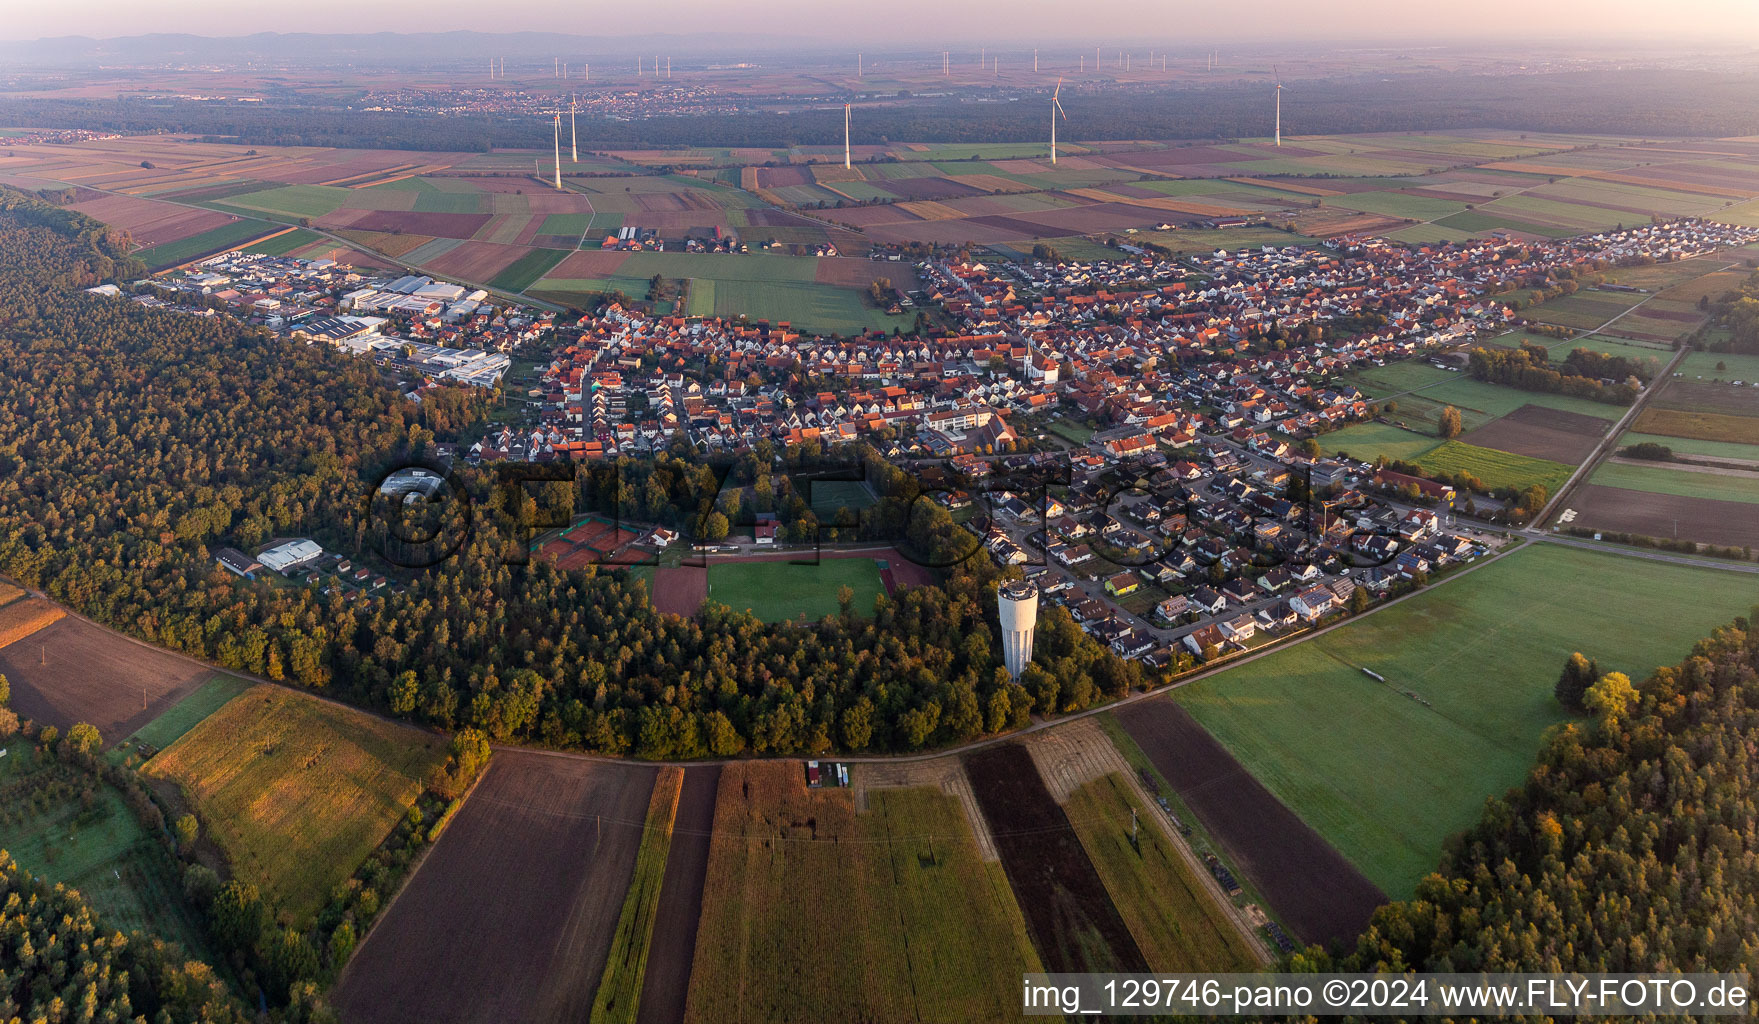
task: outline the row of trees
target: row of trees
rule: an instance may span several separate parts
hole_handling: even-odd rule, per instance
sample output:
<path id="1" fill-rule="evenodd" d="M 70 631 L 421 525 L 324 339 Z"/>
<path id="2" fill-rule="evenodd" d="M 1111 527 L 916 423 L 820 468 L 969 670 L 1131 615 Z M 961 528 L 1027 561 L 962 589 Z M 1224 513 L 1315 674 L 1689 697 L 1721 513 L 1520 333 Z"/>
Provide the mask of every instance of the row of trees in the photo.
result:
<path id="1" fill-rule="evenodd" d="M 1524 342 L 1519 349 L 1498 349 L 1476 348 L 1470 353 L 1469 371 L 1476 379 L 1529 391 L 1560 394 L 1618 405 L 1629 405 L 1636 397 L 1642 379 L 1633 370 L 1637 361 L 1592 353 L 1585 349 L 1576 349 L 1558 369 L 1551 366 L 1549 354 L 1543 346 Z M 1625 369 L 1623 375 L 1594 372 L 1609 369 Z M 1603 384 L 1599 377 L 1613 377 L 1617 383 Z"/>

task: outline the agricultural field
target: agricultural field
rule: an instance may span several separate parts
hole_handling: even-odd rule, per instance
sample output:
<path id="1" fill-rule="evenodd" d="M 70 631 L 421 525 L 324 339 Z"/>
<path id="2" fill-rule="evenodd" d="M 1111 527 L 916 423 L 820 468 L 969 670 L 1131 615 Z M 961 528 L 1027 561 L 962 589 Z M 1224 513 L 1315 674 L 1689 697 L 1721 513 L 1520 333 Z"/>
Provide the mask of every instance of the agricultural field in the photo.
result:
<path id="1" fill-rule="evenodd" d="M 1759 503 L 1759 471 L 1696 469 L 1667 464 L 1639 464 L 1623 461 L 1608 461 L 1598 467 L 1588 481 L 1593 485 L 1725 502 Z"/>
<path id="2" fill-rule="evenodd" d="M 81 721 L 94 725 L 107 743 L 133 734 L 195 690 L 214 673 L 207 666 L 125 637 L 33 599 L 22 599 L 0 608 L 0 640 L 13 640 L 0 648 L 0 673 L 8 677 L 12 691 L 11 708 L 24 718 L 65 730 Z M 19 627 L 7 628 L 28 616 L 35 629 L 19 640 Z"/>
<path id="3" fill-rule="evenodd" d="M 1113 714 L 1118 734 L 1115 741 L 1129 761 L 1145 760 L 1170 787 L 1216 846 L 1300 941 L 1319 943 L 1354 940 L 1386 895 L 1257 779 L 1179 705 L 1163 698 L 1123 707 Z"/>
<path id="4" fill-rule="evenodd" d="M 1419 462 L 1429 474 L 1467 473 L 1478 478 L 1490 489 L 1511 488 L 1522 490 L 1535 485 L 1544 487 L 1549 495 L 1556 492 L 1574 471 L 1572 465 L 1486 448 L 1456 440 L 1449 440 L 1420 457 Z"/>
<path id="5" fill-rule="evenodd" d="M 1759 417 L 1660 408 L 1653 404 L 1641 410 L 1632 426 L 1636 431 L 1678 439 L 1690 439 L 1734 445 L 1759 445 Z"/>
<path id="6" fill-rule="evenodd" d="M 149 723 L 126 738 L 126 745 L 155 753 L 175 743 L 201 722 L 251 687 L 251 682 L 223 673 L 215 673 L 198 688 L 161 713 Z"/>
<path id="7" fill-rule="evenodd" d="M 685 1018 L 690 976 L 702 912 L 721 767 L 714 765 L 686 767 L 673 821 L 673 826 L 646 962 L 645 978 L 639 999 L 638 1024 L 676 1024 Z"/>
<path id="8" fill-rule="evenodd" d="M 684 769 L 669 765 L 659 769 L 652 790 L 642 838 L 630 883 L 608 955 L 605 971 L 595 994 L 591 1019 L 596 1024 L 628 1024 L 635 1021 L 644 982 L 684 775 Z"/>
<path id="9" fill-rule="evenodd" d="M 705 896 L 686 1016 L 688 1022 L 864 1020 L 874 1022 L 1002 1020 L 1018 1014 L 1018 975 L 1041 969 L 1013 895 L 997 864 L 984 862 L 959 804 L 938 789 L 869 789 L 869 810 L 856 813 L 850 789 L 808 789 L 800 762 L 755 762 L 726 766 L 721 772 Z"/>
<path id="10" fill-rule="evenodd" d="M 1619 439 L 1619 448 L 1647 443 L 1665 446 L 1677 454 L 1737 462 L 1759 462 L 1759 423 L 1754 423 L 1754 442 L 1750 443 L 1699 439 L 1641 432 L 1635 429 L 1626 431 Z"/>
<path id="11" fill-rule="evenodd" d="M 1590 455 L 1608 430 L 1607 422 L 1599 418 L 1550 408 L 1540 405 L 1525 405 L 1462 436 L 1461 441 L 1468 445 L 1552 464 L 1563 464 L 1566 468 L 1578 465 Z M 1527 466 L 1528 470 L 1541 471 L 1542 466 Z M 1551 491 L 1555 486 L 1536 479 Z"/>
<path id="12" fill-rule="evenodd" d="M 797 564 L 782 560 L 738 562 L 716 562 L 708 571 L 708 597 L 735 610 L 748 610 L 765 622 L 778 622 L 804 617 L 812 620 L 839 613 L 838 593 L 845 585 L 854 592 L 853 609 L 858 613 L 869 613 L 877 596 L 885 592 L 879 568 L 872 557 L 827 558 L 815 564 Z"/>
<path id="13" fill-rule="evenodd" d="M 144 765 L 144 774 L 176 784 L 228 858 L 233 872 L 257 885 L 267 903 L 292 922 L 306 922 L 385 837 L 424 789 L 427 772 L 445 762 L 446 748 L 441 738 L 280 687 L 260 683 L 228 702 Z"/>
<path id="14" fill-rule="evenodd" d="M 144 249 L 136 253 L 152 270 L 159 270 L 237 247 L 254 239 L 283 230 L 279 227 L 263 221 L 240 219 L 176 241 L 167 242 Z"/>
<path id="15" fill-rule="evenodd" d="M 1028 751 L 1015 742 L 980 749 L 961 758 L 978 805 L 988 823 L 1010 885 L 1038 954 L 1049 972 L 1143 972 L 1149 965 L 1062 807 L 1053 800 Z"/>
<path id="16" fill-rule="evenodd" d="M 115 789 L 16 740 L 6 746 L 7 756 L 0 759 L 0 846 L 40 879 L 76 888 L 109 926 L 126 932 L 141 931 L 177 943 L 194 956 L 211 956 L 200 919 L 182 896 L 182 867 L 142 825 Z M 81 796 L 89 791 L 90 803 Z"/>
<path id="17" fill-rule="evenodd" d="M 331 994 L 342 1020 L 370 1020 L 387 1024 L 430 1024 L 434 1021 L 588 1021 L 639 851 L 656 770 L 527 751 L 499 750 L 470 797 L 360 947 Z"/>
<path id="18" fill-rule="evenodd" d="M 1544 730 L 1568 717 L 1551 695 L 1557 672 L 1572 650 L 1641 681 L 1658 665 L 1676 663 L 1694 640 L 1749 607 L 1759 595 L 1759 583 L 1746 574 L 1711 571 L 1536 543 L 1417 596 L 1305 643 L 1181 688 L 1173 697 L 1257 779 L 1394 899 L 1410 895 L 1421 876 L 1435 868 L 1444 837 L 1478 819 L 1483 799 L 1519 782 L 1528 771 Z"/>
<path id="19" fill-rule="evenodd" d="M 1759 549 L 1759 518 L 1753 515 L 1753 502 L 1745 500 L 1721 500 L 1660 491 L 1608 486 L 1591 482 L 1575 488 L 1569 496 L 1570 507 L 1562 512 L 1575 512 L 1569 525 L 1601 531 L 1611 531 L 1667 540 L 1684 540 L 1745 549 Z M 1685 488 L 1670 484 L 1676 492 Z"/>

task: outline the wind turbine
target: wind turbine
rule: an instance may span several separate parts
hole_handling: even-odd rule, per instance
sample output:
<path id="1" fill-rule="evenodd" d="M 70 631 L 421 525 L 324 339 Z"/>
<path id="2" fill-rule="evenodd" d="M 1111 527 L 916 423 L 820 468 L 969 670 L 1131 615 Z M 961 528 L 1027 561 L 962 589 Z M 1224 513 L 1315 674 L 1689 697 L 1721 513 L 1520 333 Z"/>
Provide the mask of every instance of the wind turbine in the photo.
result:
<path id="1" fill-rule="evenodd" d="M 1280 70 L 1273 67 L 1276 80 L 1275 89 L 1275 145 L 1280 147 L 1280 96 L 1283 86 L 1280 80 Z"/>
<path id="2" fill-rule="evenodd" d="M 575 99 L 571 95 L 570 114 L 571 138 L 571 161 L 578 164 L 577 132 L 576 131 L 576 110 L 577 104 Z"/>
<path id="3" fill-rule="evenodd" d="M 1061 76 L 1053 93 L 1051 116 L 1051 144 L 1050 155 L 1051 163 L 1055 165 L 1057 158 L 1057 145 L 1056 141 L 1057 119 L 1059 115 L 1066 121 L 1066 114 L 1060 104 L 1060 86 L 1062 81 Z"/>
<path id="4" fill-rule="evenodd" d="M 847 170 L 852 168 L 851 158 L 850 135 L 851 105 L 846 103 L 845 106 L 845 156 L 844 165 Z"/>
<path id="5" fill-rule="evenodd" d="M 559 129 L 560 119 L 559 113 L 554 116 L 555 163 L 555 189 L 562 190 L 562 184 L 560 170 Z"/>

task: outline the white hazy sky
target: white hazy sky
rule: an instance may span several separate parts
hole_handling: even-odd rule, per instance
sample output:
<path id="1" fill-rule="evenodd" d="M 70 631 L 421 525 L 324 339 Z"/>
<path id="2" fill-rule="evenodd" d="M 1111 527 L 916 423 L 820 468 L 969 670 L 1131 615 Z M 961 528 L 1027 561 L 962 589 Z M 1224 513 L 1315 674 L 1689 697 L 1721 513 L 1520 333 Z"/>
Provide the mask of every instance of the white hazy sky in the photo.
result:
<path id="1" fill-rule="evenodd" d="M 1279 42 L 1292 38 L 1474 40 L 1499 37 L 1511 40 L 1624 37 L 1652 41 L 1696 37 L 1731 43 L 1759 42 L 1759 0 L 1245 0 L 1227 5 L 1173 0 L 881 0 L 872 4 L 845 0 L 630 0 L 620 3 L 561 0 L 237 0 L 86 0 L 72 8 L 29 0 L 7 0 L 0 38 L 23 40 L 66 35 L 109 37 L 166 31 L 228 37 L 262 31 L 350 32 L 357 31 L 546 30 L 606 36 L 659 33 L 771 32 L 792 37 L 834 37 L 890 44 L 980 38 L 1026 42 L 1131 38 L 1157 43 L 1202 39 Z"/>

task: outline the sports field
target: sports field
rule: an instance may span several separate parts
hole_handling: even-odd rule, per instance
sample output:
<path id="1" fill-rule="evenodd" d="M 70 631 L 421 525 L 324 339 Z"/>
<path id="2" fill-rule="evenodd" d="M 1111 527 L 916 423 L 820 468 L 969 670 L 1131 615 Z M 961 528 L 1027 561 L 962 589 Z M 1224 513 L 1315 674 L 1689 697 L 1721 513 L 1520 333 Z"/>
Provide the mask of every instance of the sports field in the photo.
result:
<path id="1" fill-rule="evenodd" d="M 1658 665 L 1678 663 L 1694 641 L 1759 600 L 1759 579 L 1740 573 L 1708 571 L 1539 543 L 1425 593 L 1305 643 L 1175 691 L 1176 698 L 1260 780 L 1395 899 L 1409 895 L 1420 878 L 1436 866 L 1444 838 L 1476 821 L 1484 799 L 1520 782 L 1531 765 L 1544 729 L 1566 718 L 1551 692 L 1565 658 L 1577 650 L 1640 681 Z M 1384 684 L 1364 674 L 1364 667 L 1380 673 Z"/>
<path id="2" fill-rule="evenodd" d="M 225 850 L 234 874 L 258 885 L 266 902 L 295 921 L 306 921 L 384 838 L 421 793 L 428 770 L 446 761 L 446 748 L 439 738 L 279 687 L 262 684 L 240 694 L 146 764 L 144 773 L 177 782 L 196 809 L 207 832 Z"/>
<path id="3" fill-rule="evenodd" d="M 787 561 L 771 561 L 716 563 L 709 570 L 709 598 L 737 610 L 749 610 L 764 622 L 776 622 L 803 617 L 813 620 L 839 612 L 838 593 L 846 585 L 854 592 L 853 609 L 858 615 L 871 611 L 875 597 L 884 592 L 879 569 L 872 558 L 827 558 L 817 564 L 793 564 Z"/>

